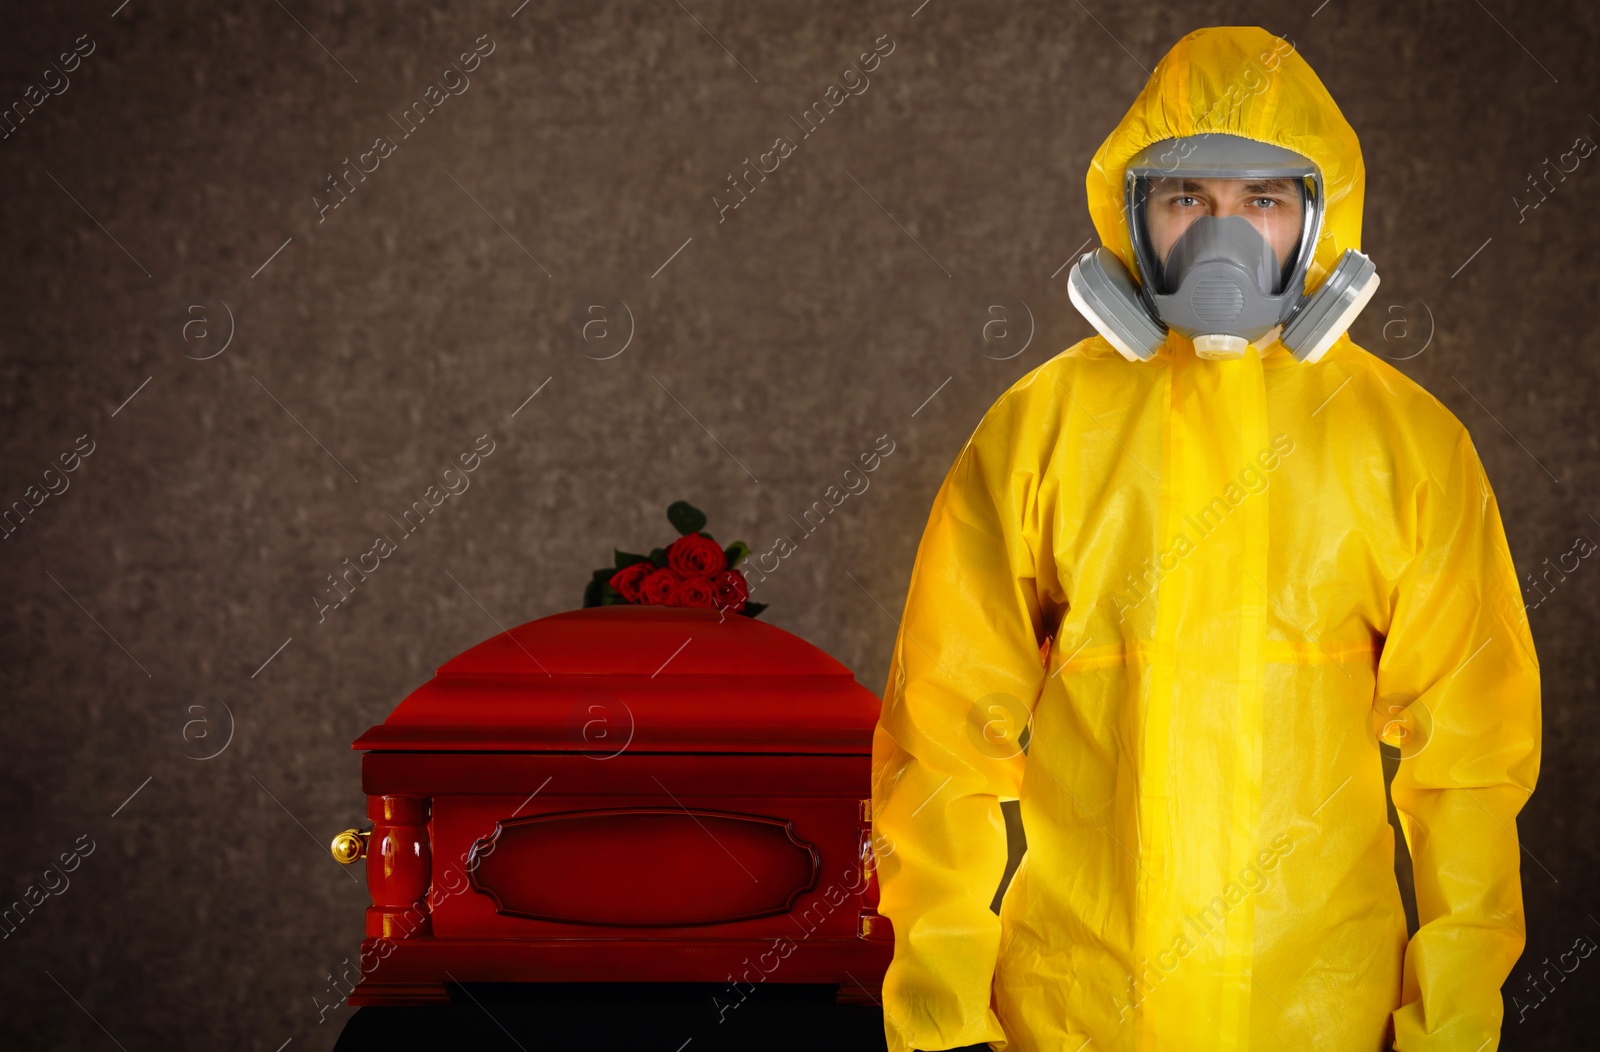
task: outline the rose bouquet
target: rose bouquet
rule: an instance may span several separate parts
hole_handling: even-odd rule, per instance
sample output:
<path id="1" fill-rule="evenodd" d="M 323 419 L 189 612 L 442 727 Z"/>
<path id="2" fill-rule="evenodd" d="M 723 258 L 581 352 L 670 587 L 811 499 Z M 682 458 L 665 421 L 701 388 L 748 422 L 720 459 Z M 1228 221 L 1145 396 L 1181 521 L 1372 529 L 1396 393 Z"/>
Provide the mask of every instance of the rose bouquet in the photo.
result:
<path id="1" fill-rule="evenodd" d="M 585 592 L 583 607 L 625 603 L 671 605 L 720 609 L 755 618 L 767 604 L 749 602 L 749 585 L 741 572 L 733 568 L 750 553 L 749 546 L 740 540 L 724 548 L 703 530 L 707 517 L 698 509 L 683 500 L 669 505 L 666 516 L 681 535 L 665 548 L 654 548 L 647 556 L 614 549 L 614 565 L 595 570 Z"/>

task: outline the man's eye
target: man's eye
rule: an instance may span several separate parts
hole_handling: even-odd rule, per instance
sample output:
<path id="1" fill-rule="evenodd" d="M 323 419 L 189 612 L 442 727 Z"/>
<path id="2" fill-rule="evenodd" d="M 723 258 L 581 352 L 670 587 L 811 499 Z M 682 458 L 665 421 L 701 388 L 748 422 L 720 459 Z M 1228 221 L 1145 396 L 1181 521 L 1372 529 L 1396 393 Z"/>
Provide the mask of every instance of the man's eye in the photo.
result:
<path id="1" fill-rule="evenodd" d="M 1264 208 L 1268 208 L 1278 205 L 1276 199 L 1269 197 L 1259 197 L 1254 200 L 1257 205 Z"/>
<path id="2" fill-rule="evenodd" d="M 1198 199 L 1190 195 L 1185 195 L 1174 198 L 1174 203 L 1181 207 L 1186 207 L 1192 204 L 1198 203 Z"/>

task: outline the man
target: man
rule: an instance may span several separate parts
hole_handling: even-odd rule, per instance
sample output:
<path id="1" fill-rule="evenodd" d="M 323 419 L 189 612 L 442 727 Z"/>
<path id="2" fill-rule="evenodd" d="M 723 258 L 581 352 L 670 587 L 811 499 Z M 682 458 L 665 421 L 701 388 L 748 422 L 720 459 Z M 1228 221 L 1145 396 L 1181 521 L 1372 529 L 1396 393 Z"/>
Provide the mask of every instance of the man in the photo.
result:
<path id="1" fill-rule="evenodd" d="M 1077 264 L 1072 296 L 1101 331 L 1022 376 L 987 411 L 940 486 L 917 554 L 873 750 L 873 810 L 881 911 L 893 925 L 896 951 L 882 988 L 888 1052 L 974 1047 L 1017 1052 L 1291 1049 L 1492 1052 L 1503 1016 L 1499 989 L 1525 943 L 1515 817 L 1534 787 L 1539 757 L 1539 669 L 1495 499 L 1466 429 L 1439 401 L 1344 334 L 1377 281 L 1359 246 L 1364 176 L 1358 141 L 1319 80 L 1287 43 L 1257 28 L 1205 28 L 1179 41 L 1093 159 L 1086 186 L 1102 247 Z M 1412 858 L 1420 929 L 1409 939 L 1394 868 L 1379 741 L 1400 748 L 1392 794 Z M 1001 800 L 1018 800 L 1029 846 L 995 916 L 989 908 L 1008 859 Z"/>

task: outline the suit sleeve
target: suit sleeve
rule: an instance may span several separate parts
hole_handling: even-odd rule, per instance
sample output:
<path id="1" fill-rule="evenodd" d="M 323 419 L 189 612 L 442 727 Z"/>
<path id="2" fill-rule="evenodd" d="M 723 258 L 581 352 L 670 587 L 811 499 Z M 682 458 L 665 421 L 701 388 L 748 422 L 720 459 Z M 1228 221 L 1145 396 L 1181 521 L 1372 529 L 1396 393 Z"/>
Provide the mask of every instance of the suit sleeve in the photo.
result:
<path id="1" fill-rule="evenodd" d="M 936 495 L 915 560 L 872 750 L 873 826 L 881 912 L 892 924 L 896 946 L 882 986 L 888 1052 L 943 1050 L 987 1041 L 1002 1049 L 1005 1037 L 990 1000 L 1001 925 L 991 906 L 1008 859 L 1001 799 L 1019 798 L 1025 755 L 1018 743 L 1043 683 L 1043 626 L 1035 585 L 1037 472 L 1014 467 L 1029 461 L 1028 432 L 1005 424 L 996 404 L 969 440 Z"/>
<path id="2" fill-rule="evenodd" d="M 1516 816 L 1533 791 L 1540 761 L 1540 670 L 1495 498 L 1472 442 L 1463 430 L 1446 474 L 1420 489 L 1415 556 L 1399 580 L 1378 674 L 1378 703 L 1394 716 L 1387 739 L 1400 747 L 1401 759 L 1390 790 L 1412 858 L 1419 928 L 1405 950 L 1400 1006 L 1393 1013 L 1396 1051 L 1407 1052 L 1491 1052 L 1497 1045 L 1503 1011 L 1500 989 L 1526 943 Z"/>

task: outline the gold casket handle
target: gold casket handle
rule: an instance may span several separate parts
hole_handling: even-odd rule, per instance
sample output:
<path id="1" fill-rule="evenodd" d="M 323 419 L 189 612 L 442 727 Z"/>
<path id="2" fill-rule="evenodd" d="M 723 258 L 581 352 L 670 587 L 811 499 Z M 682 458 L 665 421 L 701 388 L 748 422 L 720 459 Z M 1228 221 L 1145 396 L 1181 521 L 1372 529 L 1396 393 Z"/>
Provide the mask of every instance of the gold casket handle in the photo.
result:
<path id="1" fill-rule="evenodd" d="M 331 841 L 330 850 L 334 859 L 344 865 L 352 864 L 366 856 L 371 830 L 363 830 L 352 828 L 340 832 Z"/>

